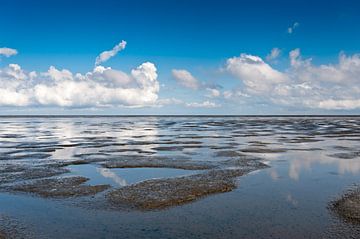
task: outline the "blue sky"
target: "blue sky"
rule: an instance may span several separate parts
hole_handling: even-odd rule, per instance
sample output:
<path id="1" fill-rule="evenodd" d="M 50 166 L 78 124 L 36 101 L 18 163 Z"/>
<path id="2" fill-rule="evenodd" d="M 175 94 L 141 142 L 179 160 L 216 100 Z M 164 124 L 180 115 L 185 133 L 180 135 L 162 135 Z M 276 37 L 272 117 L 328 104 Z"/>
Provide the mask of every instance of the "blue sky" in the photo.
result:
<path id="1" fill-rule="evenodd" d="M 359 71 L 360 14 L 360 4 L 356 1 L 214 1 L 139 1 L 35 1 L 1 0 L 0 21 L 0 48 L 10 48 L 16 50 L 17 54 L 0 55 L 0 82 L 4 92 L 0 105 L 2 114 L 58 113 L 73 114 L 83 113 L 116 114 L 310 114 L 316 113 L 333 114 L 360 113 L 360 81 L 356 76 Z M 101 63 L 102 67 L 120 71 L 128 75 L 134 83 L 113 83 L 114 78 L 108 79 L 104 72 L 100 77 L 94 73 L 94 61 L 100 53 L 110 50 L 123 40 L 127 42 L 126 47 L 107 60 Z M 131 75 L 131 70 L 149 61 L 156 69 L 157 77 L 149 89 L 139 85 L 140 79 Z M 82 97 L 69 86 L 67 77 L 61 84 L 48 72 L 50 65 L 59 71 L 66 69 L 73 74 L 71 80 L 83 86 L 90 93 Z M 83 76 L 92 71 L 92 79 L 80 79 L 92 82 L 88 85 L 81 84 L 75 74 L 80 72 Z M 8 64 L 17 64 L 25 76 L 21 79 L 10 79 L 14 74 L 10 71 L 19 71 Z M 142 101 L 136 100 L 136 93 L 144 96 Z M 36 77 L 28 76 L 31 71 L 38 72 Z M 291 62 L 290 51 L 295 54 Z M 189 88 L 189 81 L 196 85 Z"/>

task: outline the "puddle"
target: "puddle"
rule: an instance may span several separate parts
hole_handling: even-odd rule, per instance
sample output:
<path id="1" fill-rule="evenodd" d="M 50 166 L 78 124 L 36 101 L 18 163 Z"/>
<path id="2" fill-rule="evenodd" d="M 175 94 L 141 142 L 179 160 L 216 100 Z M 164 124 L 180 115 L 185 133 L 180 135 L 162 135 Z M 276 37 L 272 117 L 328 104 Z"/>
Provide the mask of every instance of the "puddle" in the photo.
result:
<path id="1" fill-rule="evenodd" d="M 181 169 L 161 168 L 128 168 L 112 169 L 104 168 L 93 165 L 74 165 L 67 167 L 71 172 L 67 175 L 82 176 L 91 179 L 87 182 L 92 185 L 108 184 L 114 187 L 122 187 L 137 183 L 143 181 L 151 179 L 164 178 L 170 178 L 190 175 L 200 173 L 202 170 L 185 170 Z"/>

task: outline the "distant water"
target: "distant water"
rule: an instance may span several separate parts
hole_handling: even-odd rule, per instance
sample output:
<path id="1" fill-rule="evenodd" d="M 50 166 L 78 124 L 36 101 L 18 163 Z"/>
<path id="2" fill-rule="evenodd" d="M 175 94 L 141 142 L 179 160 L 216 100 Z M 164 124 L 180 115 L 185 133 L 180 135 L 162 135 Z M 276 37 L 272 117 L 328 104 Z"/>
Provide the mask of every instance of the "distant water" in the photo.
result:
<path id="1" fill-rule="evenodd" d="M 258 156 L 270 167 L 239 178 L 239 187 L 232 192 L 213 195 L 189 204 L 158 211 L 144 212 L 129 210 L 105 210 L 78 205 L 75 200 L 61 200 L 45 199 L 22 194 L 0 193 L 0 214 L 13 219 L 19 224 L 18 229 L 30 232 L 26 236 L 38 238 L 313 238 L 344 237 L 358 234 L 359 226 L 344 224 L 327 209 L 327 204 L 350 186 L 360 182 L 360 118 L 355 117 L 159 117 L 0 117 L 0 167 L 17 164 L 25 165 L 64 161 L 101 159 L 105 161 L 112 158 L 145 156 L 150 157 L 158 156 L 196 160 L 226 160 L 229 155 L 218 153 L 226 151 Z M 148 179 L 174 177 L 196 173 L 196 171 L 172 169 L 102 169 L 95 163 L 71 166 L 69 175 L 80 175 L 90 178 L 90 184 L 107 183 L 117 188 Z"/>

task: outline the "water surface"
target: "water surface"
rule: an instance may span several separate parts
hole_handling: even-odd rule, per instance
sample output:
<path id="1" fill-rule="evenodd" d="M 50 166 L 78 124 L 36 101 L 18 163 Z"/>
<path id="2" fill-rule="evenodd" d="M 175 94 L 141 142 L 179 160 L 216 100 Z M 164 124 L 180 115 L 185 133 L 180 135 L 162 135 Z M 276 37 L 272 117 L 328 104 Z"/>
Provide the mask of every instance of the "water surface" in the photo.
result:
<path id="1" fill-rule="evenodd" d="M 19 231 L 26 231 L 26 237 L 43 238 L 90 238 L 287 238 L 351 237 L 358 234 L 360 227 L 342 222 L 328 210 L 327 204 L 350 186 L 360 182 L 360 118 L 354 117 L 49 117 L 1 117 L 0 122 L 0 167 L 7 165 L 29 165 L 84 160 L 89 164 L 67 166 L 72 171 L 66 175 L 78 175 L 90 178 L 89 184 L 110 184 L 113 188 L 122 187 L 153 178 L 179 177 L 199 173 L 193 170 L 159 168 L 103 169 L 98 163 L 121 157 L 166 157 L 180 159 L 217 161 L 235 157 L 234 152 L 260 157 L 270 167 L 253 172 L 238 179 L 238 188 L 231 192 L 213 195 L 191 203 L 162 210 L 143 212 L 135 210 L 112 210 L 79 205 L 76 199 L 45 199 L 32 195 L 0 192 L 0 214 L 16 222 Z"/>

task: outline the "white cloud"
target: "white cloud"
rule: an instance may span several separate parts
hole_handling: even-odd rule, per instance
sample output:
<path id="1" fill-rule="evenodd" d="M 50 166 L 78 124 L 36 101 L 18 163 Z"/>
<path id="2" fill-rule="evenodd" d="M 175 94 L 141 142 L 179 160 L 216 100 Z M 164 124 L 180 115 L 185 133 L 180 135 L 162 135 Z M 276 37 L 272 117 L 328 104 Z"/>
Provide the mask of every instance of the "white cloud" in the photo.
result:
<path id="1" fill-rule="evenodd" d="M 226 99 L 232 99 L 247 98 L 251 96 L 245 93 L 240 89 L 234 89 L 232 90 L 228 90 L 223 92 L 223 97 Z"/>
<path id="2" fill-rule="evenodd" d="M 257 94 L 262 94 L 268 92 L 274 88 L 278 84 L 286 82 L 288 79 L 287 75 L 274 69 L 269 65 L 263 61 L 260 57 L 246 54 L 241 54 L 240 57 L 234 57 L 227 60 L 226 67 L 227 70 L 238 78 L 241 79 L 247 88 L 248 91 Z"/>
<path id="3" fill-rule="evenodd" d="M 0 48 L 0 56 L 2 55 L 6 57 L 9 57 L 17 54 L 18 53 L 16 49 L 15 49 L 4 47 L 5 48 Z"/>
<path id="4" fill-rule="evenodd" d="M 195 90 L 199 88 L 199 82 L 189 71 L 181 69 L 182 70 L 174 69 L 172 71 L 173 78 L 174 77 L 179 84 L 187 88 L 189 88 Z"/>
<path id="5" fill-rule="evenodd" d="M 71 71 L 64 69 L 60 70 L 52 66 L 45 72 L 26 72 L 18 64 L 11 64 L 4 68 L 0 69 L 0 102 L 0 106 L 49 106 L 72 107 L 92 107 L 115 106 L 137 107 L 152 106 L 157 104 L 159 88 L 159 83 L 157 79 L 157 70 L 154 63 L 146 62 L 131 71 L 131 74 L 127 74 L 121 71 L 113 69 L 109 67 L 97 66 L 90 72 L 83 74 L 78 73 L 74 75 Z M 114 56 L 126 46 L 126 42 L 122 41 L 110 51 L 106 51 L 100 54 L 96 60 L 96 66 Z M 17 53 L 6 48 L 1 48 L 3 54 L 11 55 Z"/>
<path id="6" fill-rule="evenodd" d="M 105 62 L 122 50 L 125 49 L 127 42 L 123 40 L 120 43 L 115 46 L 114 46 L 112 50 L 102 52 L 96 59 L 95 64 L 96 66 L 101 64 L 101 63 Z"/>
<path id="7" fill-rule="evenodd" d="M 15 64 L 11 64 L 6 67 L 0 70 L 0 105 L 9 106 L 13 105 L 18 106 L 24 106 L 29 104 L 30 100 L 28 94 L 28 81 L 26 81 L 29 77 L 24 72 L 19 65 Z"/>
<path id="8" fill-rule="evenodd" d="M 214 108 L 219 107 L 221 106 L 213 102 L 209 101 L 205 101 L 203 102 L 198 102 L 186 103 L 187 108 L 188 107 L 195 108 Z"/>
<path id="9" fill-rule="evenodd" d="M 323 100 L 317 103 L 319 108 L 328 109 L 340 109 L 351 110 L 353 109 L 360 108 L 360 99 L 351 99 L 337 100 L 330 99 L 326 100 Z"/>
<path id="10" fill-rule="evenodd" d="M 23 106 L 36 105 L 49 106 L 72 107 L 86 107 L 117 106 L 138 107 L 155 105 L 158 98 L 159 86 L 157 79 L 157 70 L 154 64 L 146 62 L 131 71 L 130 75 L 120 71 L 111 69 L 110 67 L 106 68 L 99 66 L 94 68 L 94 70 L 85 74 L 74 74 L 67 70 L 59 70 L 51 66 L 47 72 L 39 73 L 32 72 L 28 73 L 24 72 L 19 65 L 12 64 L 0 70 L 0 94 L 4 97 L 0 97 L 0 106 Z"/>
<path id="11" fill-rule="evenodd" d="M 293 25 L 289 27 L 288 28 L 287 32 L 289 33 L 287 34 L 292 34 L 296 28 L 298 28 L 300 24 L 298 22 L 294 22 L 296 23 L 293 23 Z"/>
<path id="12" fill-rule="evenodd" d="M 183 69 L 179 70 L 177 69 L 173 69 L 172 72 L 173 77 L 176 79 L 177 83 L 181 85 L 186 88 L 188 88 L 194 90 L 198 90 L 205 91 L 207 92 L 203 95 L 206 97 L 211 98 L 215 98 L 221 96 L 221 92 L 222 86 L 214 83 L 208 82 L 200 81 L 196 78 L 188 71 Z"/>
<path id="13" fill-rule="evenodd" d="M 282 51 L 278 48 L 273 48 L 270 53 L 271 54 L 268 54 L 266 58 L 268 61 L 272 61 L 276 59 L 280 56 L 281 52 Z"/>
<path id="14" fill-rule="evenodd" d="M 269 100 L 276 104 L 293 107 L 318 108 L 330 110 L 334 109 L 336 110 L 341 109 L 348 110 L 360 108 L 360 53 L 350 56 L 340 53 L 338 64 L 332 64 L 316 66 L 312 64 L 312 59 L 302 59 L 299 48 L 289 52 L 290 68 L 283 71 L 279 71 L 274 69 L 263 61 L 260 57 L 242 54 L 241 56 L 228 59 L 226 66 L 227 70 L 243 82 L 244 86 L 244 94 L 252 96 L 259 96 Z M 227 91 L 223 94 L 225 98 L 230 98 L 234 96 L 235 92 Z"/>
<path id="15" fill-rule="evenodd" d="M 205 89 L 209 92 L 208 93 L 206 96 L 210 98 L 215 98 L 221 96 L 221 94 L 220 90 L 213 88 L 207 88 Z"/>

